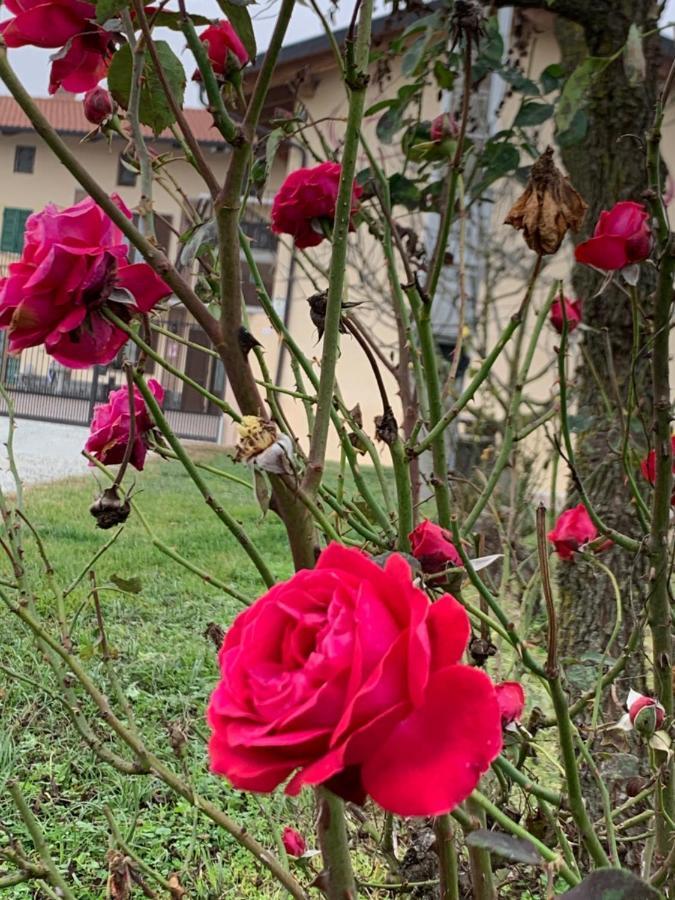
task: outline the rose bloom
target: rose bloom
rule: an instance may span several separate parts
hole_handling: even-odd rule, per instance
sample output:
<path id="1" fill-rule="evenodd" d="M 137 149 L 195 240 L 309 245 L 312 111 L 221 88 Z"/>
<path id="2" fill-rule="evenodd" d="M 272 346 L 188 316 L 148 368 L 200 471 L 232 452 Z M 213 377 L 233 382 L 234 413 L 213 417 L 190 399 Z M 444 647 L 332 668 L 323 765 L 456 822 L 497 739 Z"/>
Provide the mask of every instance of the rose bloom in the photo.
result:
<path id="1" fill-rule="evenodd" d="M 282 842 L 285 849 L 289 855 L 297 858 L 302 856 L 306 850 L 306 842 L 302 835 L 293 828 L 287 826 L 283 828 L 282 837 Z"/>
<path id="2" fill-rule="evenodd" d="M 575 507 L 567 510 L 558 517 L 554 529 L 549 532 L 547 536 L 549 541 L 554 544 L 556 551 L 562 560 L 572 560 L 575 552 L 598 536 L 598 532 L 583 504 L 581 503 Z"/>
<path id="3" fill-rule="evenodd" d="M 294 237 L 296 246 L 301 249 L 318 245 L 324 240 L 325 235 L 318 220 L 323 220 L 331 226 L 334 220 L 341 167 L 339 163 L 325 162 L 311 168 L 301 168 L 288 175 L 274 198 L 271 214 L 272 231 L 277 234 L 285 233 Z M 352 194 L 351 214 L 357 213 L 362 187 L 354 183 Z"/>
<path id="4" fill-rule="evenodd" d="M 12 48 L 30 45 L 43 48 L 64 48 L 52 60 L 49 88 L 49 93 L 53 94 L 60 88 L 75 93 L 86 91 L 96 86 L 106 74 L 115 45 L 111 34 L 96 24 L 96 5 L 78 0 L 45 0 L 7 0 L 6 6 L 15 16 L 1 23 L 0 30 L 8 47 Z"/>
<path id="5" fill-rule="evenodd" d="M 508 729 L 520 720 L 525 706 L 525 695 L 524 690 L 521 684 L 517 682 L 503 682 L 495 685 L 496 694 L 501 716 L 502 725 Z"/>
<path id="6" fill-rule="evenodd" d="M 90 429 L 90 434 L 84 449 L 104 464 L 111 465 L 121 464 L 129 441 L 131 419 L 128 388 L 125 386 L 110 393 L 107 402 L 96 407 Z M 147 434 L 155 426 L 139 388 L 134 385 L 134 409 L 135 431 L 133 448 L 129 462 L 139 471 L 143 469 L 148 447 Z M 147 385 L 160 406 L 164 398 L 164 389 L 155 379 L 149 379 Z"/>
<path id="7" fill-rule="evenodd" d="M 114 105 L 113 100 L 109 92 L 101 86 L 97 86 L 86 93 L 83 99 L 83 111 L 86 119 L 91 123 L 99 126 L 111 117 L 114 111 Z"/>
<path id="8" fill-rule="evenodd" d="M 10 352 L 14 353 L 43 343 L 47 352 L 66 367 L 77 368 L 110 363 L 127 340 L 127 335 L 108 321 L 103 314 L 104 304 L 127 322 L 134 313 L 150 311 L 160 299 L 170 294 L 170 289 L 146 263 L 131 264 L 127 263 L 128 249 L 121 231 L 90 197 L 62 211 L 52 204 L 27 219 L 23 252 L 20 261 L 10 264 L 8 276 L 0 281 L 0 327 L 8 331 Z M 116 194 L 111 198 L 130 220 L 133 216 Z M 119 302 L 115 300 L 114 290 L 118 292 Z"/>
<path id="9" fill-rule="evenodd" d="M 432 141 L 437 142 L 441 141 L 445 138 L 451 138 L 456 139 L 459 135 L 459 126 L 454 116 L 448 112 L 437 116 L 432 120 L 430 130 L 430 136 Z"/>
<path id="10" fill-rule="evenodd" d="M 573 332 L 582 320 L 582 301 L 564 298 L 564 306 L 565 316 L 567 320 L 567 328 L 569 333 Z M 563 328 L 563 305 L 558 297 L 552 304 L 550 314 L 550 322 L 554 329 L 560 334 L 562 334 Z"/>
<path id="11" fill-rule="evenodd" d="M 416 558 L 425 574 L 435 574 L 449 568 L 463 566 L 462 560 L 451 539 L 450 533 L 426 518 L 409 535 L 412 555 Z"/>
<path id="12" fill-rule="evenodd" d="M 652 449 L 640 463 L 640 469 L 643 476 L 653 487 L 656 481 L 656 457 L 655 450 Z M 675 434 L 671 438 L 671 445 L 673 456 L 673 466 L 672 471 L 675 476 Z M 671 500 L 671 504 L 675 505 L 675 486 L 674 484 Z"/>
<path id="13" fill-rule="evenodd" d="M 289 581 L 278 584 L 234 620 L 219 654 L 221 680 L 211 698 L 207 717 L 212 731 L 209 749 L 212 769 L 239 789 L 270 792 L 292 775 L 285 792 L 295 796 L 304 784 L 323 784 L 346 799 L 363 802 L 367 793 L 384 809 L 403 816 L 437 815 L 449 811 L 468 796 L 501 748 L 501 719 L 494 685 L 482 671 L 459 663 L 471 633 L 465 609 L 449 594 L 433 603 L 413 583 L 410 567 L 399 554 L 391 554 L 382 569 L 359 550 L 333 543 L 323 551 L 315 569 L 298 571 Z"/>
<path id="14" fill-rule="evenodd" d="M 226 78 L 231 72 L 236 71 L 246 65 L 249 61 L 248 53 L 233 27 L 227 20 L 221 20 L 216 23 L 207 27 L 199 36 L 200 41 L 205 44 L 209 60 L 216 75 Z M 193 75 L 193 80 L 199 82 L 203 79 L 198 68 Z"/>
<path id="15" fill-rule="evenodd" d="M 649 222 L 649 214 L 643 204 L 630 201 L 622 201 L 615 204 L 611 210 L 601 212 L 592 238 L 578 245 L 575 252 L 575 257 L 578 262 L 604 270 L 617 270 L 646 259 L 651 252 L 652 238 Z"/>

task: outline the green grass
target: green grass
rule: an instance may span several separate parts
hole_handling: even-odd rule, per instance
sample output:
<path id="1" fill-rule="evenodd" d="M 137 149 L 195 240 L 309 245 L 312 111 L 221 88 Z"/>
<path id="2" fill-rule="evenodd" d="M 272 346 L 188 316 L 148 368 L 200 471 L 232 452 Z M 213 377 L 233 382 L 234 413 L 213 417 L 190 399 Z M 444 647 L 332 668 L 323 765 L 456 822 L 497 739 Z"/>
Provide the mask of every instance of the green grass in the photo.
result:
<path id="1" fill-rule="evenodd" d="M 5 666 L 47 687 L 44 691 L 0 673 L 0 820 L 31 849 L 31 843 L 1 785 L 4 778 L 17 778 L 43 828 L 56 863 L 67 874 L 79 898 L 105 897 L 109 834 L 102 808 L 108 803 L 133 850 L 166 877 L 177 871 L 191 898 L 273 898 L 286 896 L 239 845 L 152 776 L 126 777 L 99 762 L 80 741 L 60 704 L 50 694 L 58 689 L 31 639 L 9 611 L 0 610 L 3 640 L 0 661 Z M 237 601 L 199 579 L 154 548 L 133 512 L 119 539 L 95 565 L 98 583 L 112 587 L 111 576 L 139 577 L 142 587 L 136 595 L 109 589 L 100 591 L 108 638 L 116 656 L 115 665 L 148 747 L 180 771 L 168 739 L 168 727 L 176 722 L 190 734 L 184 768 L 196 787 L 240 822 L 270 849 L 275 846 L 272 823 L 293 825 L 311 836 L 311 795 L 292 801 L 280 795 L 263 800 L 236 791 L 207 772 L 204 709 L 217 679 L 215 647 L 203 634 L 210 621 L 226 626 L 241 608 Z M 189 560 L 254 599 L 264 588 L 243 550 L 210 511 L 177 462 L 150 464 L 137 478 L 135 499 L 160 538 Z M 84 477 L 26 491 L 26 515 L 39 530 L 61 587 L 69 585 L 111 534 L 96 529 L 88 510 L 97 489 L 93 477 Z M 273 513 L 263 518 L 249 489 L 208 475 L 212 489 L 231 514 L 241 521 L 262 551 L 275 576 L 286 577 L 292 571 L 283 526 Z M 77 614 L 73 637 L 76 652 L 100 686 L 112 695 L 102 670 L 95 616 L 85 578 L 66 600 L 69 620 Z M 35 544 L 25 537 L 26 565 L 41 614 L 54 626 L 54 609 Z M 208 461 L 247 478 L 246 468 L 232 466 L 223 454 L 212 453 Z M 33 884 L 10 887 L 8 894 L 15 898 L 42 897 Z M 11 578 L 6 560 L 0 565 L 0 578 Z M 83 696 L 83 706 L 95 721 L 92 707 Z M 11 871 L 0 863 L 0 872 Z"/>

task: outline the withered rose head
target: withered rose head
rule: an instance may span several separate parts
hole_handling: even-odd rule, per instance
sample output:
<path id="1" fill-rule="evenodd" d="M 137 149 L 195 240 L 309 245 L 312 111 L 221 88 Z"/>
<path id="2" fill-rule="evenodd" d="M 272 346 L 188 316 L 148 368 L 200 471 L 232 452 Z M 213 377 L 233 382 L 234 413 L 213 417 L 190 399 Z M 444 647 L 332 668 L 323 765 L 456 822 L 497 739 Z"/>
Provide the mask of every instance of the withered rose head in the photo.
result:
<path id="1" fill-rule="evenodd" d="M 549 255 L 557 252 L 568 230 L 578 232 L 583 222 L 588 205 L 553 162 L 553 149 L 549 146 L 533 165 L 526 189 L 516 202 L 504 222 L 523 232 L 523 236 L 528 247 L 540 255 Z"/>

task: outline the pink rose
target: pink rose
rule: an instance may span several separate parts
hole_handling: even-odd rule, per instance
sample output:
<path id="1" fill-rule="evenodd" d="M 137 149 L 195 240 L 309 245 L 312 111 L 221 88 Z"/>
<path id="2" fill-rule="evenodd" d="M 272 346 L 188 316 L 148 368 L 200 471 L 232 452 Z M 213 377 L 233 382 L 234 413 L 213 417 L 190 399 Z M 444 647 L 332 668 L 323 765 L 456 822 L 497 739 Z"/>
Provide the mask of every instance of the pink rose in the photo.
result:
<path id="1" fill-rule="evenodd" d="M 592 238 L 578 245 L 575 252 L 576 261 L 603 270 L 617 270 L 646 259 L 650 255 L 652 239 L 648 212 L 643 204 L 630 201 L 623 201 L 615 204 L 611 210 L 601 212 Z"/>
<path id="2" fill-rule="evenodd" d="M 655 450 L 652 449 L 640 463 L 640 469 L 643 476 L 653 487 L 656 481 L 656 457 Z M 675 476 L 675 434 L 671 439 L 671 445 L 673 457 L 673 466 L 672 471 Z M 671 498 L 671 504 L 675 506 L 675 485 Z"/>
<path id="3" fill-rule="evenodd" d="M 459 135 L 459 126 L 454 116 L 449 113 L 445 113 L 437 116 L 431 121 L 430 134 L 431 140 L 435 142 L 439 142 L 446 138 L 456 139 Z"/>
<path id="4" fill-rule="evenodd" d="M 122 462 L 130 436 L 129 389 L 125 386 L 110 393 L 107 402 L 96 407 L 90 429 L 90 434 L 84 449 L 105 465 L 116 465 Z M 143 397 L 138 388 L 134 385 L 134 408 L 135 430 L 133 449 L 129 462 L 139 471 L 143 469 L 148 447 L 147 434 L 155 426 L 147 408 Z M 147 383 L 150 390 L 161 406 L 164 398 L 164 389 L 155 379 L 149 379 Z"/>
<path id="5" fill-rule="evenodd" d="M 630 688 L 626 702 L 627 713 L 617 722 L 617 727 L 625 731 L 630 731 L 634 729 L 645 735 L 649 736 L 662 726 L 665 719 L 665 709 L 655 698 L 642 694 Z"/>
<path id="6" fill-rule="evenodd" d="M 558 517 L 554 529 L 549 532 L 547 536 L 549 541 L 554 544 L 556 551 L 561 559 L 572 560 L 575 552 L 598 536 L 598 532 L 583 504 L 581 503 L 575 507 L 567 510 Z"/>
<path id="7" fill-rule="evenodd" d="M 573 332 L 582 320 L 582 301 L 564 298 L 564 306 L 565 316 L 567 320 L 567 328 L 569 333 Z M 562 335 L 563 327 L 563 306 L 559 298 L 552 303 L 550 314 L 550 320 L 551 324 L 558 333 Z"/>
<path id="8" fill-rule="evenodd" d="M 103 315 L 104 304 L 127 322 L 134 313 L 150 311 L 160 299 L 170 294 L 170 289 L 146 263 L 128 264 L 128 247 L 120 230 L 90 197 L 62 211 L 52 204 L 27 219 L 22 259 L 9 265 L 9 275 L 0 281 L 0 327 L 9 331 L 9 351 L 14 353 L 44 343 L 46 352 L 68 367 L 79 368 L 110 363 L 127 340 L 126 334 L 110 323 Z M 130 220 L 132 215 L 118 196 L 113 194 L 112 199 Z"/>
<path id="9" fill-rule="evenodd" d="M 212 733 L 209 748 L 212 771 L 227 776 L 236 788 L 269 793 L 292 775 L 285 792 L 296 795 L 304 784 L 323 784 L 340 795 L 362 803 L 367 793 L 383 808 L 399 815 L 436 815 L 452 809 L 469 795 L 501 748 L 501 717 L 493 684 L 481 670 L 460 664 L 471 630 L 464 608 L 449 594 L 431 604 L 424 593 L 413 585 L 410 567 L 399 554 L 391 554 L 382 569 L 359 550 L 333 543 L 323 551 L 315 569 L 298 571 L 290 580 L 276 585 L 235 619 L 220 650 L 221 681 L 210 699 L 208 718 Z"/>
<path id="10" fill-rule="evenodd" d="M 426 518 L 409 535 L 412 555 L 419 561 L 422 571 L 426 574 L 435 574 L 449 568 L 463 566 L 462 560 L 451 539 L 450 533 Z"/>
<path id="11" fill-rule="evenodd" d="M 221 20 L 207 27 L 199 36 L 201 42 L 205 44 L 209 60 L 216 75 L 223 78 L 245 66 L 249 61 L 248 53 L 232 25 L 226 20 Z M 202 77 L 198 68 L 193 75 L 193 80 L 200 82 Z"/>
<path id="12" fill-rule="evenodd" d="M 311 168 L 301 168 L 288 175 L 274 198 L 271 214 L 272 231 L 277 234 L 285 233 L 294 237 L 296 246 L 301 249 L 318 245 L 324 240 L 325 234 L 321 227 L 322 220 L 331 228 L 334 220 L 341 168 L 340 163 L 326 162 Z M 352 215 L 357 212 L 362 188 L 354 182 L 352 193 Z"/>
<path id="13" fill-rule="evenodd" d="M 306 842 L 302 835 L 293 828 L 287 826 L 283 829 L 282 838 L 282 843 L 287 853 L 291 856 L 298 858 L 302 856 L 306 850 Z"/>
<path id="14" fill-rule="evenodd" d="M 525 704 L 525 695 L 524 690 L 521 684 L 517 682 L 503 682 L 495 685 L 496 694 L 501 716 L 502 725 L 507 728 L 519 722 L 523 712 Z"/>
<path id="15" fill-rule="evenodd" d="M 115 46 L 112 34 L 96 24 L 96 5 L 78 0 L 7 0 L 6 6 L 15 16 L 0 24 L 0 30 L 9 48 L 30 45 L 45 48 L 63 48 L 53 59 L 48 93 L 53 94 L 61 87 L 74 93 L 88 90 L 96 86 L 101 79 L 105 77 Z"/>
<path id="16" fill-rule="evenodd" d="M 97 86 L 86 93 L 83 99 L 83 111 L 86 119 L 91 123 L 99 126 L 106 122 L 113 114 L 115 108 L 113 100 L 109 92 L 101 86 Z"/>

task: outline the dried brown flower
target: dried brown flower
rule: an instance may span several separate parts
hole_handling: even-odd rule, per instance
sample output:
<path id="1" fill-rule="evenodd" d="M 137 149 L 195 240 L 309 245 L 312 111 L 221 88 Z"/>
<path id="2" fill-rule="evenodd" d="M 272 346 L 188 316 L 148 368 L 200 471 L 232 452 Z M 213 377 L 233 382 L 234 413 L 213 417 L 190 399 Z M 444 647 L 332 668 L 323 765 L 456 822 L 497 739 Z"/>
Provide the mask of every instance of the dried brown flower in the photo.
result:
<path id="1" fill-rule="evenodd" d="M 538 254 L 549 255 L 557 252 L 568 230 L 578 232 L 583 222 L 588 205 L 553 162 L 553 149 L 549 146 L 533 165 L 526 189 L 513 206 L 504 222 L 522 231 L 526 244 Z"/>

